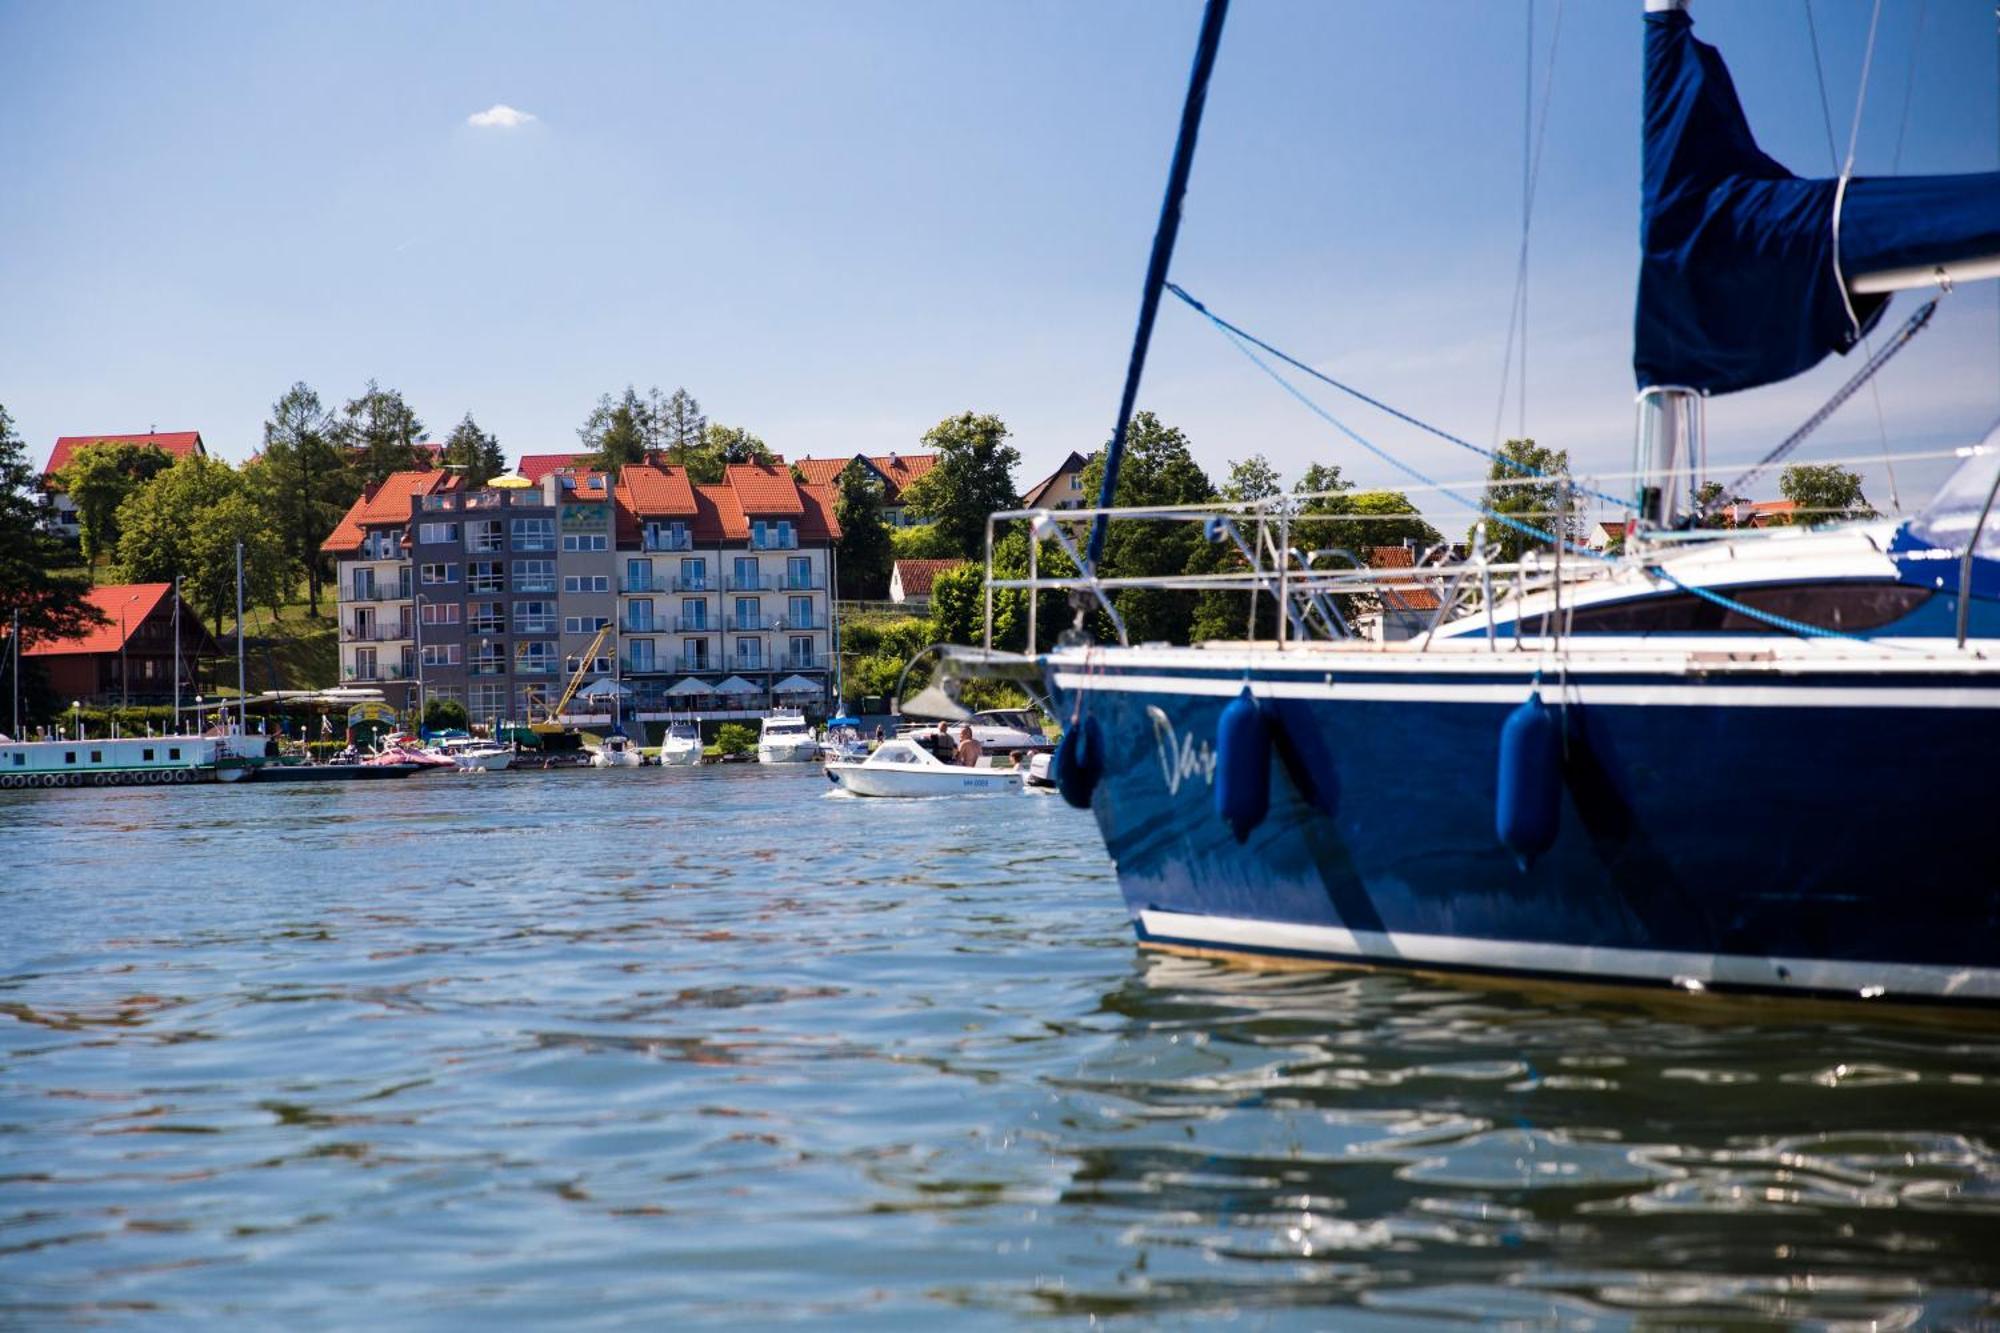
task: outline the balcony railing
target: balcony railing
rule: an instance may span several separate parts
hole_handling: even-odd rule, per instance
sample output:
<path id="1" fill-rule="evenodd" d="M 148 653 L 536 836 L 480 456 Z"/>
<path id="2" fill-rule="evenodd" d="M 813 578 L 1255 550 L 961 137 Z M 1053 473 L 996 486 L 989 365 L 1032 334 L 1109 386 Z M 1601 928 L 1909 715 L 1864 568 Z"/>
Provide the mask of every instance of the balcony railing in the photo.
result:
<path id="1" fill-rule="evenodd" d="M 498 676 L 506 674 L 506 665 L 504 661 L 475 659 L 469 663 L 467 670 L 469 675 L 476 676 Z"/>
<path id="2" fill-rule="evenodd" d="M 753 534 L 751 541 L 752 548 L 763 550 L 798 549 L 797 533 L 783 534 L 768 532 L 760 538 Z"/>
<path id="3" fill-rule="evenodd" d="M 802 654 L 800 655 L 788 655 L 781 659 L 776 669 L 787 671 L 822 671 L 830 669 L 829 658 L 825 655 Z"/>
<path id="4" fill-rule="evenodd" d="M 675 593 L 705 593 L 717 591 L 721 588 L 721 580 L 705 576 L 700 578 L 690 578 L 676 577 L 671 580 L 668 590 Z"/>
<path id="5" fill-rule="evenodd" d="M 621 620 L 619 624 L 620 632 L 628 634 L 651 634 L 665 632 L 665 623 L 648 618 L 644 620 Z"/>
<path id="6" fill-rule="evenodd" d="M 776 582 L 773 576 L 764 574 L 754 576 L 740 576 L 732 574 L 726 579 L 726 590 L 734 592 L 765 591 L 772 591 Z"/>
<path id="7" fill-rule="evenodd" d="M 705 633 L 716 632 L 719 623 L 705 616 L 700 617 L 672 617 L 671 624 L 673 633 Z"/>
<path id="8" fill-rule="evenodd" d="M 618 587 L 620 592 L 626 594 L 638 594 L 665 593 L 669 591 L 666 580 L 650 578 L 634 579 L 628 577 L 620 579 Z"/>
<path id="9" fill-rule="evenodd" d="M 695 657 L 684 655 L 671 659 L 673 671 L 681 673 L 696 673 L 712 671 L 718 669 L 713 658 L 705 656 Z"/>
<path id="10" fill-rule="evenodd" d="M 666 660 L 655 658 L 648 659 L 624 658 L 621 662 L 621 672 L 629 674 L 650 674 L 674 669 Z"/>
<path id="11" fill-rule="evenodd" d="M 739 615 L 730 617 L 726 624 L 727 631 L 733 633 L 752 633 L 763 632 L 782 627 L 783 622 L 777 618 L 755 617 L 747 617 Z"/>
<path id="12" fill-rule="evenodd" d="M 410 640 L 415 636 L 411 625 L 353 624 L 343 626 L 343 641 L 368 642 L 390 642 Z"/>
<path id="13" fill-rule="evenodd" d="M 671 552 L 676 551 L 689 551 L 693 549 L 692 533 L 684 532 L 677 534 L 667 531 L 646 531 L 643 537 L 643 549 L 647 551 Z"/>
<path id="14" fill-rule="evenodd" d="M 383 664 L 379 663 L 372 667 L 357 664 L 344 669 L 343 676 L 345 680 L 365 682 L 398 681 L 406 678 L 406 674 L 402 666 L 395 663 Z"/>

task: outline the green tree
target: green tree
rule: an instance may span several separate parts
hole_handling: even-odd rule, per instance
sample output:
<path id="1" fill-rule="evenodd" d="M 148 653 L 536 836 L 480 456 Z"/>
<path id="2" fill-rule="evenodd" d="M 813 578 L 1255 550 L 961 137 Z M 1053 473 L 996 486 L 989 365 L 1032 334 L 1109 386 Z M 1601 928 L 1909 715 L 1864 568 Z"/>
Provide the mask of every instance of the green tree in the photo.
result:
<path id="1" fill-rule="evenodd" d="M 77 511 L 82 552 L 93 571 L 98 562 L 114 553 L 118 539 L 116 512 L 130 495 L 173 463 L 173 458 L 157 446 L 98 441 L 74 452 L 66 465 L 52 478 L 56 487 L 66 493 Z"/>
<path id="2" fill-rule="evenodd" d="M 964 558 L 951 537 L 932 524 L 914 524 L 890 528 L 891 560 Z"/>
<path id="3" fill-rule="evenodd" d="M 433 732 L 447 730 L 466 730 L 470 722 L 468 710 L 462 702 L 454 699 L 433 697 L 427 700 L 422 717 L 422 724 L 425 729 Z"/>
<path id="4" fill-rule="evenodd" d="M 904 491 L 907 511 L 934 524 L 948 543 L 951 555 L 983 561 L 987 518 L 991 513 L 1016 507 L 1019 499 L 1013 473 L 1021 460 L 1018 450 L 1006 442 L 1010 431 L 998 416 L 968 412 L 941 421 L 923 436 L 924 443 L 938 454 L 936 465 Z"/>
<path id="5" fill-rule="evenodd" d="M 1282 493 L 1281 481 L 1277 472 L 1263 454 L 1255 454 L 1242 461 L 1231 461 L 1229 477 L 1222 489 L 1223 498 L 1233 502 L 1248 502 L 1272 498 Z"/>
<path id="6" fill-rule="evenodd" d="M 658 443 L 658 431 L 653 408 L 629 384 L 617 400 L 609 394 L 602 395 L 578 432 L 579 439 L 586 446 L 587 456 L 581 461 L 587 466 L 606 471 L 641 462 Z"/>
<path id="7" fill-rule="evenodd" d="M 411 470 L 423 465 L 416 447 L 423 438 L 426 428 L 399 391 L 383 389 L 371 378 L 363 392 L 343 405 L 338 419 L 331 426 L 333 440 L 343 449 L 365 485 L 378 484 L 394 472 Z"/>
<path id="8" fill-rule="evenodd" d="M 61 543 L 44 529 L 35 495 L 37 477 L 6 408 L 0 405 L 0 634 L 11 634 L 17 615 L 24 642 L 70 635 L 102 621 L 88 599 L 89 583 L 85 578 L 59 572 L 67 562 Z M 8 652 L 0 672 L 13 670 L 13 654 Z"/>
<path id="9" fill-rule="evenodd" d="M 666 454 L 669 463 L 687 468 L 690 480 L 697 483 L 712 484 L 722 481 L 727 465 L 743 463 L 770 463 L 776 456 L 760 438 L 743 428 L 708 423 L 702 436 L 690 446 L 670 445 Z"/>
<path id="10" fill-rule="evenodd" d="M 1490 468 L 1481 504 L 1488 513 L 1503 515 L 1528 528 L 1575 542 L 1582 536 L 1583 510 L 1575 491 L 1568 484 L 1568 453 L 1538 446 L 1530 439 L 1506 440 Z M 1487 518 L 1487 539 L 1498 547 L 1501 561 L 1518 561 L 1529 549 L 1551 549 L 1551 542 L 1512 524 Z"/>
<path id="11" fill-rule="evenodd" d="M 709 434 L 709 423 L 698 402 L 684 387 L 677 387 L 672 394 L 662 398 L 657 387 L 650 391 L 648 400 L 657 438 L 653 446 L 666 452 L 670 461 L 684 466 L 683 459 L 701 455 Z"/>
<path id="12" fill-rule="evenodd" d="M 1160 422 L 1152 412 L 1140 411 L 1131 422 L 1113 501 L 1118 508 L 1202 504 L 1214 500 L 1216 488 L 1195 460 L 1184 433 Z M 1207 542 L 1200 523 L 1177 519 L 1123 519 L 1109 524 L 1098 573 L 1103 577 L 1161 577 L 1188 573 Z M 1132 642 L 1157 641 L 1187 643 L 1197 604 L 1195 592 L 1154 588 L 1125 588 L 1112 596 Z M 1101 492 L 1105 456 L 1101 451 L 1090 458 L 1082 478 L 1085 494 Z"/>
<path id="13" fill-rule="evenodd" d="M 445 443 L 443 462 L 459 472 L 467 488 L 477 488 L 505 470 L 505 459 L 496 437 L 481 430 L 469 411 L 452 430 Z"/>
<path id="14" fill-rule="evenodd" d="M 837 479 L 835 515 L 842 532 L 837 548 L 839 571 L 838 596 L 849 599 L 880 599 L 887 596 L 893 553 L 889 531 L 881 516 L 880 482 L 858 461 L 850 462 Z"/>
<path id="15" fill-rule="evenodd" d="M 754 753 L 759 739 L 757 732 L 750 727 L 740 723 L 726 723 L 719 727 L 715 735 L 715 745 L 720 753 L 726 755 Z"/>
<path id="16" fill-rule="evenodd" d="M 1799 465 L 1787 466 L 1782 472 L 1779 484 L 1780 493 L 1795 504 L 1797 512 L 1788 522 L 1819 523 L 1876 516 L 1877 512 L 1863 495 L 1861 474 L 1837 465 Z"/>
<path id="17" fill-rule="evenodd" d="M 320 592 L 327 578 L 327 561 L 319 548 L 361 490 L 361 474 L 345 466 L 335 438 L 334 424 L 316 392 L 302 382 L 296 383 L 278 400 L 265 424 L 263 454 L 249 474 L 251 485 L 270 515 L 289 560 L 306 578 L 310 614 L 318 616 Z"/>
<path id="18" fill-rule="evenodd" d="M 1726 495 L 1724 483 L 1709 481 L 1701 484 L 1696 493 L 1695 502 L 1697 511 L 1702 513 L 1697 526 L 1706 529 L 1718 529 L 1731 526 L 1733 521 L 1728 511 L 1730 506 L 1744 502 L 1744 496 Z M 1622 549 L 1623 535 L 1621 531 L 1616 549 Z"/>
<path id="19" fill-rule="evenodd" d="M 254 497 L 243 475 L 221 462 L 191 455 L 181 459 L 135 494 L 118 511 L 123 531 L 117 555 L 126 577 L 132 581 L 179 582 L 183 595 L 221 635 L 223 621 L 235 608 L 235 546 L 242 541 L 245 606 L 281 606 L 291 584 L 294 565 L 265 506 Z"/>

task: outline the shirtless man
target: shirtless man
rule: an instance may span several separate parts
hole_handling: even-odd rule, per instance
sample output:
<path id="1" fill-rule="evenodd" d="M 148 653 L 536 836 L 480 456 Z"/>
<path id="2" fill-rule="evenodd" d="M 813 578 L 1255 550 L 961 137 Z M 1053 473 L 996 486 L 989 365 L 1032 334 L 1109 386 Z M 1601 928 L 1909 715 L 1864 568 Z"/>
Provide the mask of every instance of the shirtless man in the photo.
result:
<path id="1" fill-rule="evenodd" d="M 959 766 L 972 767 L 977 766 L 983 752 L 981 745 L 975 738 L 969 723 L 962 726 L 954 760 Z"/>

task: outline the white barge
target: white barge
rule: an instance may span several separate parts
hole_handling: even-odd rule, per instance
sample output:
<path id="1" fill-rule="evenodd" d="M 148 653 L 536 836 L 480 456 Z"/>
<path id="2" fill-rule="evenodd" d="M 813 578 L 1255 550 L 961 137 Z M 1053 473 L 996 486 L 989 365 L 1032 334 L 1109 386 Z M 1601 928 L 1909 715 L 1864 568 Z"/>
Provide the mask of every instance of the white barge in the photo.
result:
<path id="1" fill-rule="evenodd" d="M 264 736 L 220 735 L 18 741 L 0 737 L 0 789 L 173 784 L 239 780 L 264 761 L 267 742 Z"/>

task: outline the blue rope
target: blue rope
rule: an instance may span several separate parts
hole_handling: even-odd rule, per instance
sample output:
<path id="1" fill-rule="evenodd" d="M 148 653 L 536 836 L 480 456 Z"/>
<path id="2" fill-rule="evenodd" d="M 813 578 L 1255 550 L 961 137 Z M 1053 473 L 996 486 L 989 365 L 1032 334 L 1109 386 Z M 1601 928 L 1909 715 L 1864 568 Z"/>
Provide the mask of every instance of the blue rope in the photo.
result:
<path id="1" fill-rule="evenodd" d="M 1217 315 L 1177 284 L 1168 281 L 1165 288 L 1232 338 L 1249 343 L 1307 375 L 1420 430 L 1526 475 L 1546 480 L 1564 480 L 1500 452 L 1480 446 L 1421 420 L 1320 371 Z M 1572 481 L 1572 489 L 1620 508 L 1637 508 L 1633 497 L 1618 497 Z"/>

